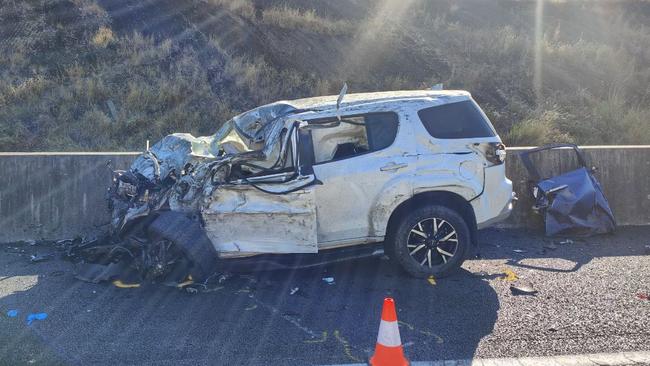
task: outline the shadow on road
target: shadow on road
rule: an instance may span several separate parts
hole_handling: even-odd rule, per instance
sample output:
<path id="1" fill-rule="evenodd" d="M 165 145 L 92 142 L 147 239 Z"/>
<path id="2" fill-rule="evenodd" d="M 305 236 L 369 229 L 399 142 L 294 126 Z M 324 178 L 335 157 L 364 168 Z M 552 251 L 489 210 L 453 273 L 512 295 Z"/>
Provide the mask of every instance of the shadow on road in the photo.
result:
<path id="1" fill-rule="evenodd" d="M 550 272 L 575 272 L 595 258 L 627 256 L 635 256 L 649 254 L 650 240 L 638 240 L 647 236 L 650 232 L 650 228 L 642 225 L 637 227 L 620 227 L 617 233 L 590 237 L 544 237 L 542 231 L 526 230 L 507 230 L 505 236 L 503 230 L 491 229 L 481 231 L 481 259 L 504 259 L 510 266 Z M 561 266 L 557 266 L 557 262 L 552 265 L 537 265 L 532 263 L 540 263 L 539 259 L 562 259 Z"/>
<path id="2" fill-rule="evenodd" d="M 298 364 L 364 362 L 374 349 L 384 296 L 392 296 L 396 300 L 401 333 L 407 354 L 413 359 L 464 358 L 472 357 L 481 338 L 492 331 L 499 307 L 496 293 L 487 282 L 464 271 L 455 277 L 438 281 L 435 286 L 423 279 L 410 278 L 385 260 L 371 258 L 311 269 L 260 272 L 233 276 L 207 293 L 191 294 L 155 283 L 132 289 L 119 289 L 109 284 L 94 285 L 74 280 L 70 263 L 57 260 L 32 264 L 27 254 L 8 253 L 0 258 L 0 307 L 3 311 L 0 354 L 10 364 L 50 364 L 61 362 L 68 364 L 110 363 L 237 364 Z M 27 326 L 24 317 L 32 312 L 47 312 L 49 318 Z M 4 315 L 10 309 L 20 310 L 19 317 L 9 318 Z M 323 281 L 323 277 L 334 277 L 334 284 Z"/>
<path id="3" fill-rule="evenodd" d="M 613 236 L 591 238 L 571 244 L 558 244 L 556 249 L 543 248 L 552 240 L 522 231 L 481 231 L 482 257 L 488 261 L 469 261 L 460 273 L 450 278 L 440 279 L 433 285 L 426 280 L 410 278 L 386 260 L 370 258 L 310 269 L 257 272 L 232 276 L 208 292 L 194 294 L 156 284 L 143 284 L 140 288 L 121 289 L 108 284 L 93 285 L 75 280 L 71 264 L 56 259 L 36 264 L 29 263 L 30 246 L 25 253 L 6 251 L 0 257 L 0 359 L 7 364 L 123 364 L 277 364 L 322 364 L 364 362 L 374 349 L 379 324 L 383 297 L 390 296 L 396 299 L 402 340 L 410 360 L 467 359 L 475 355 L 482 339 L 493 333 L 500 304 L 495 288 L 508 289 L 505 281 L 472 273 L 485 263 L 494 263 L 494 269 L 509 266 L 570 274 L 597 257 L 642 255 L 646 246 L 637 239 L 647 237 L 648 228 L 628 228 Z M 25 315 L 37 312 L 48 312 L 48 319 L 26 326 Z M 11 319 L 4 314 L 11 309 L 20 310 L 20 316 Z M 333 277 L 333 285 L 323 281 L 324 277 Z"/>

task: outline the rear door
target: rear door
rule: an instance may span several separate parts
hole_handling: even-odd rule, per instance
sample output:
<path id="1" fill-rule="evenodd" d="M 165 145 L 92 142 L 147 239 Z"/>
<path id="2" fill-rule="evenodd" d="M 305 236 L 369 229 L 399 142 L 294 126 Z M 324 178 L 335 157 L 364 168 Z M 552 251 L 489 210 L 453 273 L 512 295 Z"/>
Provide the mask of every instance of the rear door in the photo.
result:
<path id="1" fill-rule="evenodd" d="M 472 99 L 466 99 L 455 102 L 442 104 L 420 109 L 415 112 L 415 118 L 419 119 L 421 123 L 415 123 L 414 128 L 418 142 L 418 175 L 430 176 L 433 185 L 456 185 L 461 184 L 466 187 L 465 198 L 470 199 L 482 193 L 485 182 L 485 169 L 487 165 L 486 157 L 495 144 L 499 144 L 500 140 L 488 119 Z"/>
<path id="2" fill-rule="evenodd" d="M 313 168 L 316 177 L 323 183 L 314 187 L 318 226 L 317 233 L 320 248 L 373 240 L 373 237 L 384 234 L 376 232 L 372 226 L 372 212 L 380 195 L 384 194 L 385 187 L 393 180 L 413 172 L 415 159 L 412 153 L 409 157 L 402 147 L 409 134 L 405 132 L 406 127 L 395 112 L 376 112 L 342 117 L 343 121 L 338 127 L 331 128 L 315 129 L 303 133 L 301 137 L 311 140 Z"/>

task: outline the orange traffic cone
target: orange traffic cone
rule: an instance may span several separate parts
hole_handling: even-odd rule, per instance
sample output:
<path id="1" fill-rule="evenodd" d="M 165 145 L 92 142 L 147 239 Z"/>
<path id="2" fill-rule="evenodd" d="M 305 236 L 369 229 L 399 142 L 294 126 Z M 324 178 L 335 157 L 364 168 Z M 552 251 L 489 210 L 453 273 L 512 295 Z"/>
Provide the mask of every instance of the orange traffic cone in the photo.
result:
<path id="1" fill-rule="evenodd" d="M 383 306 L 382 315 L 376 346 L 375 353 L 370 359 L 369 363 L 373 366 L 408 366 L 409 362 L 404 355 L 399 330 L 394 301 L 392 298 L 385 298 Z"/>

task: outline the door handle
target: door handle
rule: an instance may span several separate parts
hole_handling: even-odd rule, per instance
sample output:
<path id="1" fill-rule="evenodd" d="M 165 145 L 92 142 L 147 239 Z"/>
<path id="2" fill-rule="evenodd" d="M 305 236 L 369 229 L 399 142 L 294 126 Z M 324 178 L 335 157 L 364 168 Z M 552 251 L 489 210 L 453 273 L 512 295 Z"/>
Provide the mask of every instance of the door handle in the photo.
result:
<path id="1" fill-rule="evenodd" d="M 380 168 L 381 171 L 395 171 L 408 166 L 408 164 L 406 163 L 396 163 L 392 162 Z"/>

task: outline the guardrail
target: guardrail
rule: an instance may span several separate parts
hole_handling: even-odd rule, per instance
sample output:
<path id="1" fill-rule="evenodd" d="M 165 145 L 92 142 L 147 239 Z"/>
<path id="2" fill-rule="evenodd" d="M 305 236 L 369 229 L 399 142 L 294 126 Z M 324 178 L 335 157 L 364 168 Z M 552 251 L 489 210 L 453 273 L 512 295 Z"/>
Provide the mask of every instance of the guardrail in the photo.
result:
<path id="1" fill-rule="evenodd" d="M 105 229 L 109 221 L 109 214 L 106 208 L 105 195 L 110 179 L 110 171 L 105 164 L 110 160 L 114 169 L 126 169 L 139 152 L 44 152 L 0 153 L 0 243 L 20 240 L 39 239 L 56 239 L 95 234 Z M 598 177 L 620 225 L 650 225 L 650 146 L 587 146 L 582 148 L 590 164 L 599 167 Z M 527 191 L 527 174 L 517 155 L 526 148 L 509 148 L 506 169 L 520 199 L 510 219 L 502 225 L 512 227 L 539 227 L 542 219 L 530 211 L 532 203 Z M 564 167 L 571 163 L 568 153 L 561 150 L 553 153 L 543 164 L 547 167 Z"/>

